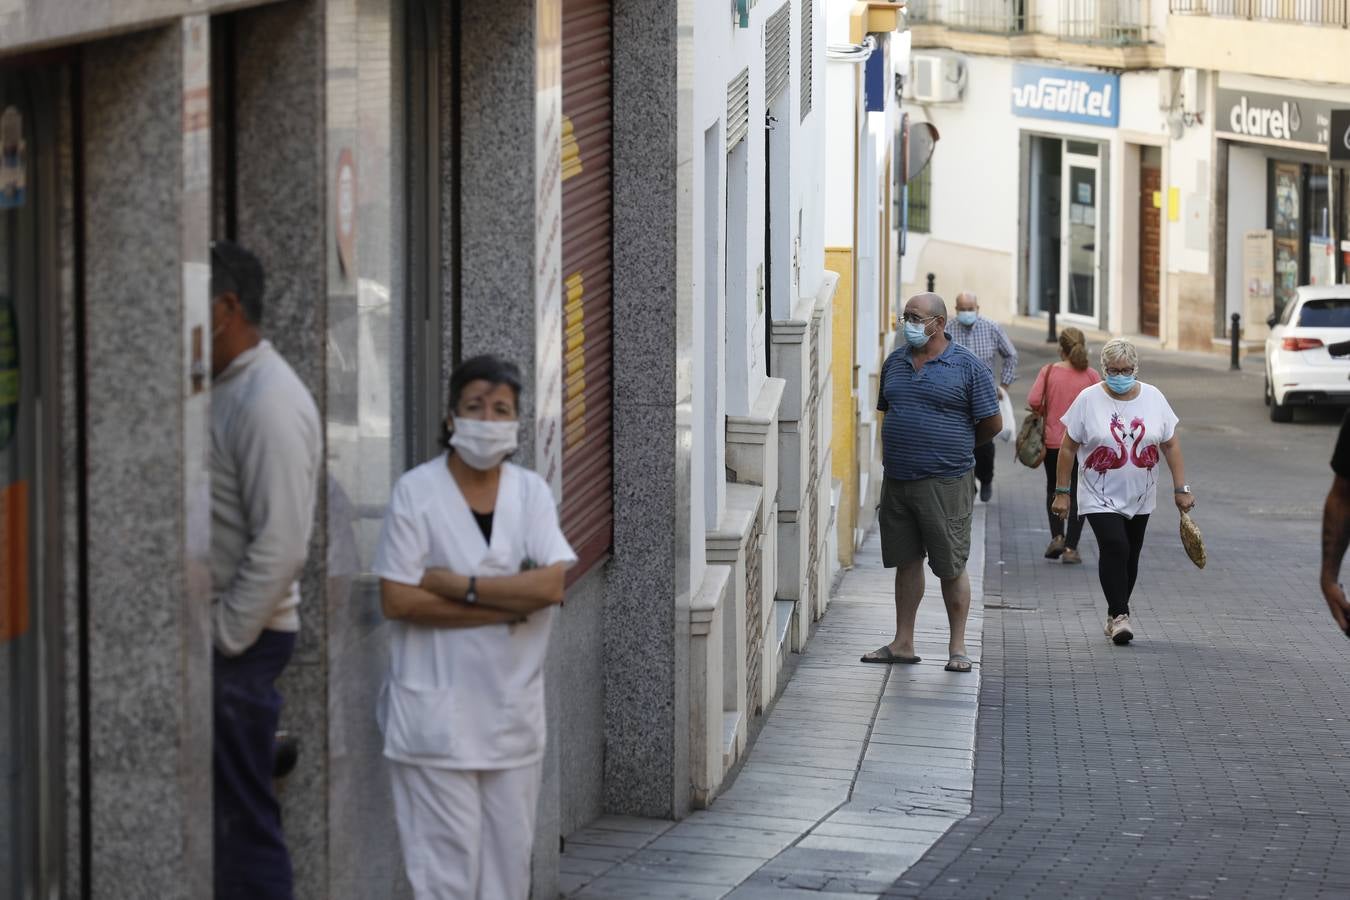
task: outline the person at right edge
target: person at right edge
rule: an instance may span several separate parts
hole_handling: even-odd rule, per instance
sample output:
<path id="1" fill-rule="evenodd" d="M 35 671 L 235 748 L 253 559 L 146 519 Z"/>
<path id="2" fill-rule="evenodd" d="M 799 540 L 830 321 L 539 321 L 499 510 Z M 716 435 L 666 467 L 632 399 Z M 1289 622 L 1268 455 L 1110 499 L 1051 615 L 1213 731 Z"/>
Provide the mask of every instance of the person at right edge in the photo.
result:
<path id="1" fill-rule="evenodd" d="M 1350 603 L 1340 582 L 1340 569 L 1350 541 L 1350 412 L 1343 419 L 1331 462 L 1334 477 L 1325 501 L 1323 517 L 1321 564 L 1321 588 L 1333 619 L 1340 630 L 1350 636 Z"/>
<path id="2" fill-rule="evenodd" d="M 970 603 L 970 582 L 966 570 L 970 548 L 975 485 L 975 447 L 993 440 L 1003 427 L 993 375 L 975 354 L 955 342 L 947 329 L 947 309 L 940 295 L 923 292 L 908 299 L 902 318 L 905 344 L 894 350 L 882 365 L 877 410 L 884 415 L 881 424 L 884 476 L 878 515 L 883 566 L 895 569 L 896 632 L 893 641 L 863 656 L 862 663 L 917 664 L 914 632 L 918 608 L 925 592 L 924 557 L 939 582 L 950 626 L 948 672 L 970 673 L 973 664 L 965 649 L 965 633 Z"/>
<path id="3" fill-rule="evenodd" d="M 1078 509 L 1089 520 L 1099 547 L 1099 578 L 1108 606 L 1104 634 L 1119 646 L 1133 640 L 1129 602 L 1137 580 L 1140 555 L 1149 518 L 1155 507 L 1160 455 L 1166 460 L 1174 482 L 1174 500 L 1183 514 L 1195 506 L 1195 497 L 1185 479 L 1184 461 L 1176 428 L 1179 421 L 1162 392 L 1157 387 L 1137 380 L 1139 361 L 1135 346 L 1121 338 L 1110 341 L 1101 350 L 1101 366 L 1106 382 L 1083 390 L 1062 418 L 1066 433 L 1060 448 L 1053 512 L 1062 519 L 1070 512 L 1070 479 L 1075 460 L 1079 466 Z"/>
<path id="4" fill-rule="evenodd" d="M 293 654 L 299 625 L 299 576 L 307 558 L 324 440 L 316 403 L 299 377 L 261 333 L 264 279 L 262 266 L 252 253 L 229 241 L 212 243 L 212 375 L 210 440 L 212 627 L 215 650 L 213 664 L 214 871 L 216 900 L 290 900 L 293 894 L 291 860 L 283 837 L 279 804 L 273 790 L 274 748 L 282 701 L 275 685 Z"/>
<path id="5" fill-rule="evenodd" d="M 1043 465 L 1047 482 L 1046 507 L 1052 538 L 1044 554 L 1047 559 L 1061 559 L 1064 564 L 1082 564 L 1078 549 L 1084 521 L 1077 511 L 1077 488 L 1078 468 L 1075 460 L 1070 480 L 1070 507 L 1067 522 L 1052 512 L 1058 468 L 1059 451 L 1065 431 L 1061 418 L 1082 391 L 1100 382 L 1101 378 L 1089 364 L 1085 337 L 1080 329 L 1069 327 L 1060 331 L 1059 340 L 1061 362 L 1047 364 L 1040 370 L 1028 398 L 1028 409 L 1044 412 L 1044 437 L 1046 453 Z"/>

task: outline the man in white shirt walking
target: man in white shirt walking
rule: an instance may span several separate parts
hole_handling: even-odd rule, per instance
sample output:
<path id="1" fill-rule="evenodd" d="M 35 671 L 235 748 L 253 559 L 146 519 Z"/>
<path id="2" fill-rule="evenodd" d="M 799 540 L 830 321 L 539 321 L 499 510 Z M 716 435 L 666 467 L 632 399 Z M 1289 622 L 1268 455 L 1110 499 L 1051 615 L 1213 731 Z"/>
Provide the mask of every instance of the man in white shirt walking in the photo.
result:
<path id="1" fill-rule="evenodd" d="M 1004 358 L 1001 370 L 996 376 L 1000 397 L 1006 395 L 1006 390 L 1017 378 L 1018 353 L 1000 324 L 979 315 L 978 299 L 973 292 L 961 292 L 956 299 L 956 327 L 951 329 L 951 336 L 954 341 L 974 353 L 994 375 L 994 362 L 996 354 Z M 980 486 L 979 493 L 982 502 L 988 502 L 992 496 L 992 483 L 994 476 L 995 444 L 991 442 L 977 447 L 975 451 L 975 474 Z"/>
<path id="2" fill-rule="evenodd" d="M 307 556 L 322 452 L 322 429 L 315 401 L 293 370 L 261 334 L 264 273 L 255 255 L 229 241 L 212 243 L 212 370 L 210 471 L 212 503 L 211 543 L 214 735 L 215 897 L 219 900 L 291 900 L 292 868 L 281 830 L 279 805 L 272 789 L 274 741 L 282 703 L 274 684 L 291 658 L 299 626 L 299 577 Z"/>

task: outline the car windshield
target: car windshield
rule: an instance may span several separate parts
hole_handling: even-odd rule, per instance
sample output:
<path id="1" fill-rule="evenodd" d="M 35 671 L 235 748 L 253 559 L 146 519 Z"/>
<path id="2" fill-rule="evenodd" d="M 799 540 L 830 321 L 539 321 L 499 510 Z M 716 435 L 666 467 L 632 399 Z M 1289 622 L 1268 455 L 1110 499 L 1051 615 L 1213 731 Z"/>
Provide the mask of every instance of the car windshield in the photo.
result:
<path id="1" fill-rule="evenodd" d="M 1340 298 L 1326 298 L 1309 300 L 1303 305 L 1299 315 L 1299 327 L 1319 327 L 1350 328 L 1350 296 Z"/>

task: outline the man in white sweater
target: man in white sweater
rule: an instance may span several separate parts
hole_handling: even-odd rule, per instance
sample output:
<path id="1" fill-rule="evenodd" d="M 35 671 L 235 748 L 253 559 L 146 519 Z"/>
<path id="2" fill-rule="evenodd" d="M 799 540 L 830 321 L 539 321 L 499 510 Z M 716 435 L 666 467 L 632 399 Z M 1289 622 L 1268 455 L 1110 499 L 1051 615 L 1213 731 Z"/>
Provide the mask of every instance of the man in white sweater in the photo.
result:
<path id="1" fill-rule="evenodd" d="M 308 553 L 322 450 L 322 428 L 315 401 L 294 371 L 261 334 L 264 271 L 254 255 L 229 241 L 212 243 L 212 368 L 210 473 L 212 501 L 211 571 L 213 604 L 215 891 L 216 900 L 292 900 L 292 872 L 272 783 L 274 741 L 282 700 L 274 685 L 292 655 L 299 626 L 299 577 Z"/>

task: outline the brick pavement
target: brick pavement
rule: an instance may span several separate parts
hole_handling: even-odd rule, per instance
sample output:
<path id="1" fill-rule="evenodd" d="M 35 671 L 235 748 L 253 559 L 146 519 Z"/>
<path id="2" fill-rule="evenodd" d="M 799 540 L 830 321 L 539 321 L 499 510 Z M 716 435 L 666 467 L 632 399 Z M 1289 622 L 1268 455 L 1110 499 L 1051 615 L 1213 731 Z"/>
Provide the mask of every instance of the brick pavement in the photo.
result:
<path id="1" fill-rule="evenodd" d="M 1085 566 L 1067 567 L 1041 559 L 1049 534 L 1042 510 L 1044 477 L 999 456 L 999 493 L 988 521 L 984 652 L 972 814 L 954 827 L 886 892 L 891 897 L 1350 897 L 1350 679 L 1350 644 L 1333 628 L 1318 591 L 1319 518 L 1338 415 L 1300 413 L 1295 425 L 1271 425 L 1262 406 L 1260 362 L 1233 376 L 1221 360 L 1145 354 L 1142 377 L 1162 387 L 1182 420 L 1182 440 L 1209 554 L 1208 569 L 1199 572 L 1183 555 L 1164 475 L 1159 510 L 1151 522 L 1132 610 L 1137 641 L 1117 648 L 1103 637 L 1104 604 L 1096 578 L 1096 548 L 1089 529 L 1083 539 Z M 1044 344 L 1018 342 L 1026 354 L 1020 401 L 1044 355 Z"/>

